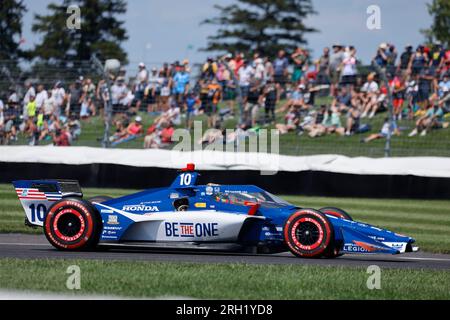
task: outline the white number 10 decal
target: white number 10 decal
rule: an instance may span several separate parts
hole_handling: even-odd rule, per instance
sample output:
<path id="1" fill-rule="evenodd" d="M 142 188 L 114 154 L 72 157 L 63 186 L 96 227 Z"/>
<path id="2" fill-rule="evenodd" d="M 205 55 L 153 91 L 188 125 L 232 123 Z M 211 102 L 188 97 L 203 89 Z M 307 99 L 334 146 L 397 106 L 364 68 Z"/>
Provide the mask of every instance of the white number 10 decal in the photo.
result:
<path id="1" fill-rule="evenodd" d="M 188 186 L 191 184 L 192 179 L 192 175 L 188 173 L 188 174 L 183 173 L 183 174 L 180 175 L 180 185 L 183 186 L 183 185 Z"/>

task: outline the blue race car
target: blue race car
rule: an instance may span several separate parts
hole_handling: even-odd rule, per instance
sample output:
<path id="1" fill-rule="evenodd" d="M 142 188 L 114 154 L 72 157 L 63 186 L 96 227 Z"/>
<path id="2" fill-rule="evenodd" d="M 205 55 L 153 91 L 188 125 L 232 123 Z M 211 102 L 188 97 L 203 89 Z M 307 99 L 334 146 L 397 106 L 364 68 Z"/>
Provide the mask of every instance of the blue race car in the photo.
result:
<path id="1" fill-rule="evenodd" d="M 26 213 L 26 224 L 32 226 L 42 226 L 49 242 L 59 250 L 83 250 L 94 249 L 99 245 L 138 245 L 183 248 L 202 248 L 223 250 L 242 249 L 248 252 L 275 253 L 289 251 L 299 257 L 315 258 L 322 257 L 334 258 L 346 253 L 385 253 L 394 254 L 416 251 L 413 238 L 355 221 L 344 211 L 338 208 L 328 207 L 317 210 L 295 206 L 264 190 L 252 185 L 221 185 L 215 184 L 197 185 L 198 175 L 193 164 L 188 164 L 169 187 L 151 189 L 118 198 L 100 196 L 85 200 L 77 181 L 57 180 L 13 181 L 14 187 Z"/>

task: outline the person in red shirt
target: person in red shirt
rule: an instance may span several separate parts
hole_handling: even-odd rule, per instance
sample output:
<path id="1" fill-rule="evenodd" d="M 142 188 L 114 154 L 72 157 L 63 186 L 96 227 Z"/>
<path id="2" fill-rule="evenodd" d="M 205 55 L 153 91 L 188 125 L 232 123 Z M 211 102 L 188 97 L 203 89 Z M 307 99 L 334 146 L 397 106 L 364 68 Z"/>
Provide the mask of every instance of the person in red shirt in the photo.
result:
<path id="1" fill-rule="evenodd" d="M 127 132 L 129 136 L 136 136 L 142 133 L 143 132 L 142 119 L 140 116 L 137 116 L 134 122 L 130 123 L 128 127 L 127 128 Z"/>
<path id="2" fill-rule="evenodd" d="M 59 129 L 57 129 L 54 134 L 53 137 L 53 142 L 55 146 L 70 146 L 70 143 L 69 138 L 67 134 L 68 133 L 63 130 Z"/>

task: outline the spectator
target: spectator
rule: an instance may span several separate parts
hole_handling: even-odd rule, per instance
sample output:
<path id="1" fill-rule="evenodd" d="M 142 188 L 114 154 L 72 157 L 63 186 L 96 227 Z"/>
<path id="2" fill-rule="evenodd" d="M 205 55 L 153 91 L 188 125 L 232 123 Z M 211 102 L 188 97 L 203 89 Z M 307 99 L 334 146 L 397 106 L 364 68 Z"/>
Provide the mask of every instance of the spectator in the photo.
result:
<path id="1" fill-rule="evenodd" d="M 258 79 L 254 78 L 251 83 L 248 95 L 247 102 L 244 107 L 244 121 L 250 122 L 252 127 L 256 126 L 258 118 L 259 112 L 259 108 L 261 97 L 261 90 L 260 83 Z"/>
<path id="2" fill-rule="evenodd" d="M 387 52 L 388 46 L 386 43 L 381 43 L 377 50 L 375 57 L 373 58 L 373 62 L 377 64 L 381 69 L 385 71 L 387 66 L 389 57 Z"/>
<path id="3" fill-rule="evenodd" d="M 202 70 L 202 78 L 206 79 L 211 80 L 216 76 L 218 70 L 218 66 L 216 62 L 210 57 L 209 56 L 205 64 L 203 65 Z"/>
<path id="4" fill-rule="evenodd" d="M 111 90 L 113 110 L 114 115 L 115 114 L 124 114 L 127 107 L 130 102 L 128 94 L 128 89 L 126 85 L 125 84 L 125 79 L 122 77 L 118 77 L 115 83 L 112 85 Z"/>
<path id="5" fill-rule="evenodd" d="M 331 94 L 333 95 L 335 94 L 336 86 L 339 83 L 340 79 L 341 66 L 344 59 L 344 55 L 342 46 L 338 44 L 334 44 L 332 48 L 333 52 L 331 54 L 329 58 L 329 69 L 328 73 L 331 79 Z"/>
<path id="6" fill-rule="evenodd" d="M 432 128 L 448 128 L 448 122 L 444 122 L 444 112 L 442 106 L 435 104 L 429 103 L 425 114 L 416 121 L 416 126 L 413 131 L 407 136 L 412 137 L 420 133 L 421 136 L 425 136 Z"/>
<path id="7" fill-rule="evenodd" d="M 213 78 L 209 84 L 208 87 L 208 93 L 207 106 L 205 112 L 207 114 L 208 118 L 208 127 L 211 128 L 216 126 L 218 109 L 219 102 L 222 100 L 222 91 L 221 87 L 218 83 L 217 79 Z"/>
<path id="8" fill-rule="evenodd" d="M 81 134 L 81 130 L 82 130 L 80 121 L 79 121 L 77 116 L 76 114 L 71 114 L 67 123 L 67 127 L 68 131 L 67 132 L 70 137 L 70 142 L 77 140 Z M 55 119 L 55 124 L 60 122 L 55 117 Z"/>
<path id="9" fill-rule="evenodd" d="M 307 62 L 308 58 L 308 52 L 300 47 L 299 46 L 291 56 L 292 62 L 293 60 L 294 67 L 291 81 L 294 83 L 298 82 L 303 76 L 303 72 Z"/>
<path id="10" fill-rule="evenodd" d="M 249 93 L 250 82 L 255 72 L 254 68 L 250 65 L 248 64 L 246 60 L 242 60 L 242 66 L 239 70 L 238 72 L 239 84 L 241 91 L 241 93 L 243 100 L 244 105 L 247 101 L 248 91 Z"/>
<path id="11" fill-rule="evenodd" d="M 400 120 L 402 119 L 403 107 L 405 99 L 405 95 L 406 89 L 404 81 L 402 79 L 400 74 L 398 73 L 390 82 L 389 84 L 391 89 L 393 102 L 393 111 L 394 119 Z"/>
<path id="12" fill-rule="evenodd" d="M 264 86 L 262 94 L 262 99 L 264 100 L 265 112 L 265 120 L 264 122 L 266 125 L 270 123 L 275 123 L 275 109 L 278 99 L 279 94 L 278 93 L 278 88 L 279 88 L 272 79 L 269 79 L 269 80 L 265 86 Z"/>
<path id="13" fill-rule="evenodd" d="M 399 63 L 398 68 L 400 70 L 402 79 L 403 78 L 406 79 L 407 73 L 407 71 L 411 62 L 411 59 L 413 54 L 412 49 L 414 48 L 410 45 L 408 45 L 405 47 L 405 51 L 401 54 Z"/>
<path id="14" fill-rule="evenodd" d="M 63 114 L 63 107 L 66 97 L 66 93 L 61 81 L 57 81 L 51 91 L 51 96 L 52 96 L 54 100 L 55 108 L 54 112 L 59 116 L 59 115 Z"/>
<path id="15" fill-rule="evenodd" d="M 426 56 L 423 50 L 423 46 L 418 46 L 415 53 L 412 55 L 408 68 L 410 75 L 413 76 L 420 74 L 425 66 L 427 62 Z"/>
<path id="16" fill-rule="evenodd" d="M 36 115 L 37 110 L 37 106 L 34 95 L 30 95 L 29 98 L 29 102 L 27 103 L 26 110 L 27 119 L 35 120 L 34 119 L 34 118 Z"/>
<path id="17" fill-rule="evenodd" d="M 342 76 L 341 83 L 343 85 L 347 85 L 353 87 L 356 83 L 357 68 L 356 67 L 357 63 L 356 54 L 356 50 L 355 48 L 351 46 L 346 48 L 346 51 L 340 67 L 338 68 L 343 71 L 342 72 Z"/>
<path id="18" fill-rule="evenodd" d="M 69 92 L 67 100 L 68 103 L 65 111 L 66 115 L 67 116 L 68 116 L 72 113 L 79 115 L 81 110 L 82 96 L 82 90 L 81 83 L 78 79 L 76 82 L 71 84 L 69 88 Z"/>
<path id="19" fill-rule="evenodd" d="M 276 129 L 278 130 L 279 134 L 285 134 L 291 131 L 295 131 L 297 128 L 300 122 L 300 115 L 298 111 L 295 107 L 291 106 L 288 113 L 286 114 L 285 118 L 285 122 L 282 124 L 276 124 Z"/>
<path id="20" fill-rule="evenodd" d="M 366 138 L 361 140 L 362 143 L 366 143 L 370 142 L 374 140 L 385 138 L 389 135 L 389 131 L 391 135 L 400 135 L 400 131 L 399 131 L 395 122 L 392 123 L 392 127 L 390 124 L 388 118 L 385 118 L 384 122 L 381 129 L 379 133 L 372 134 L 370 135 Z"/>
<path id="21" fill-rule="evenodd" d="M 128 137 L 136 137 L 143 133 L 142 119 L 140 116 L 136 116 L 134 121 L 130 123 L 128 127 L 127 128 Z"/>
<path id="22" fill-rule="evenodd" d="M 25 81 L 25 85 L 26 93 L 23 99 L 23 103 L 24 109 L 23 107 L 24 113 L 24 117 L 26 120 L 28 115 L 27 112 L 27 106 L 31 99 L 31 97 L 35 97 L 36 95 L 35 89 L 30 80 L 26 80 L 28 81 Z"/>
<path id="23" fill-rule="evenodd" d="M 284 50 L 280 50 L 276 59 L 275 60 L 273 65 L 274 69 L 274 78 L 275 82 L 283 87 L 284 87 L 287 78 L 289 62 L 286 56 L 286 54 Z"/>
<path id="24" fill-rule="evenodd" d="M 198 103 L 199 101 L 195 94 L 191 92 L 188 96 L 185 102 L 186 106 L 185 105 L 186 111 L 186 126 L 188 130 L 191 130 L 193 122 L 193 118 L 195 114 L 195 107 Z"/>
<path id="25" fill-rule="evenodd" d="M 127 137 L 128 133 L 127 128 L 122 121 L 119 120 L 115 122 L 115 125 L 116 129 L 114 135 L 110 137 L 110 142 L 116 142 L 121 140 Z"/>
<path id="26" fill-rule="evenodd" d="M 41 84 L 39 84 L 37 88 L 37 93 L 35 98 L 36 106 L 36 107 L 38 110 L 43 109 L 45 101 L 48 99 L 48 94 L 43 85 Z"/>
<path id="27" fill-rule="evenodd" d="M 53 144 L 56 146 L 70 146 L 69 137 L 67 131 L 66 131 L 62 129 L 56 129 L 56 130 L 53 134 Z"/>
<path id="28" fill-rule="evenodd" d="M 95 102 L 96 95 L 95 97 L 96 86 L 92 83 L 92 78 L 88 78 L 84 80 L 82 91 L 82 97 L 81 99 L 82 103 L 86 104 L 88 112 L 90 116 L 95 116 L 97 113 Z"/>
<path id="29" fill-rule="evenodd" d="M 148 129 L 147 134 L 144 139 L 144 149 L 153 148 L 159 148 L 163 147 L 172 143 L 172 138 L 174 131 L 173 125 L 169 122 L 164 122 L 160 128 L 156 128 L 152 126 Z"/>
<path id="30" fill-rule="evenodd" d="M 375 73 L 370 73 L 367 77 L 367 81 L 360 90 L 364 93 L 363 104 L 364 102 L 363 108 L 363 112 L 360 118 L 365 118 L 369 113 L 369 118 L 372 118 L 375 114 L 375 113 L 378 108 L 378 96 L 380 92 L 378 83 L 375 80 Z"/>
<path id="31" fill-rule="evenodd" d="M 189 90 L 190 75 L 186 71 L 185 66 L 180 66 L 179 71 L 173 76 L 174 88 L 175 98 L 178 104 L 180 105 L 184 104 L 184 100 Z"/>
<path id="32" fill-rule="evenodd" d="M 330 51 L 328 47 L 323 48 L 323 53 L 322 55 L 318 60 L 316 64 L 317 76 L 317 83 L 320 84 L 329 84 L 330 82 L 329 72 L 330 56 L 329 51 Z"/>

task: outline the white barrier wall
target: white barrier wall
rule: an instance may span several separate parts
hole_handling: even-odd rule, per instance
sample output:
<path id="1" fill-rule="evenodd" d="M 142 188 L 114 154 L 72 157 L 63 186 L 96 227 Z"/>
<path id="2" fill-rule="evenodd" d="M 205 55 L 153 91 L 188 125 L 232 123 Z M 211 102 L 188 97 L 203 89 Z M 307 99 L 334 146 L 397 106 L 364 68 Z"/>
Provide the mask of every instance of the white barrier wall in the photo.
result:
<path id="1" fill-rule="evenodd" d="M 0 150 L 0 162 L 19 163 L 37 163 L 79 165 L 96 163 L 101 164 L 114 164 L 138 167 L 150 167 L 176 169 L 182 168 L 189 162 L 194 162 L 198 170 L 241 170 L 274 171 L 296 172 L 305 171 L 318 171 L 364 175 L 411 175 L 425 177 L 435 177 L 450 178 L 450 158 L 440 157 L 410 157 L 388 158 L 376 158 L 358 157 L 354 158 L 338 155 L 290 156 L 272 154 L 230 153 L 218 151 L 205 151 L 183 152 L 151 149 L 147 150 L 141 149 L 108 149 L 84 147 L 22 146 L 2 146 Z"/>

